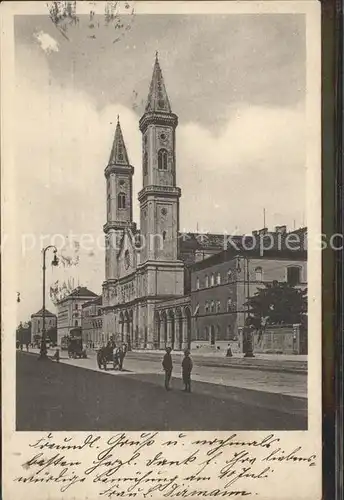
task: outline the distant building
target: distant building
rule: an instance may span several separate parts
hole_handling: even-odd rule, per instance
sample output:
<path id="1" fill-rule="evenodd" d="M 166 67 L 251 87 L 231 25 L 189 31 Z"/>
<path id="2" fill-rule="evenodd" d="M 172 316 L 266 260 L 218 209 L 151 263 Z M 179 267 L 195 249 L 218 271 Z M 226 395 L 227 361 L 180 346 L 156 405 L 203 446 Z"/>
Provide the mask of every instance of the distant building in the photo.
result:
<path id="1" fill-rule="evenodd" d="M 239 329 L 243 327 L 247 309 L 245 305 L 248 297 L 252 297 L 258 289 L 273 281 L 286 282 L 301 288 L 307 288 L 307 253 L 303 250 L 266 250 L 262 256 L 259 250 L 255 250 L 237 253 L 233 250 L 228 250 L 193 265 L 191 275 L 191 305 L 193 317 L 192 330 L 192 341 L 214 345 L 237 338 Z"/>
<path id="2" fill-rule="evenodd" d="M 31 343 L 31 322 L 25 323 L 21 322 L 18 327 L 16 331 L 16 341 L 19 341 L 20 344 L 25 345 Z"/>
<path id="3" fill-rule="evenodd" d="M 57 336 L 58 344 L 60 345 L 62 337 L 69 335 L 71 329 L 77 327 L 81 327 L 82 309 L 82 305 L 87 302 L 98 297 L 96 294 L 85 287 L 78 287 L 68 295 L 56 303 L 57 311 Z"/>
<path id="4" fill-rule="evenodd" d="M 41 309 L 36 313 L 31 315 L 31 342 L 33 343 L 39 339 L 42 335 L 43 323 L 43 309 Z M 56 329 L 57 323 L 57 316 L 46 309 L 45 310 L 45 327 L 47 335 L 48 335 L 49 330 Z"/>
<path id="5" fill-rule="evenodd" d="M 109 335 L 105 336 L 102 329 L 103 325 L 102 310 L 102 296 L 100 296 L 95 299 L 87 302 L 82 305 L 82 315 L 81 320 L 83 341 L 85 345 L 90 345 L 88 344 L 93 343 L 97 346 L 108 341 L 109 339 Z"/>

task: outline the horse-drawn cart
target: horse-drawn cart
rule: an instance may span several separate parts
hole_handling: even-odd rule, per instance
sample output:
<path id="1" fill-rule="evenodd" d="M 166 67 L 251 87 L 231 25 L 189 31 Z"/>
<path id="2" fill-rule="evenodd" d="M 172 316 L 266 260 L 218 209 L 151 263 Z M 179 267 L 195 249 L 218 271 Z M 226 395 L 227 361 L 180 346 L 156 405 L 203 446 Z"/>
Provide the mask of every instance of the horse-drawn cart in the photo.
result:
<path id="1" fill-rule="evenodd" d="M 74 329 L 70 331 L 70 335 L 68 341 L 68 356 L 71 358 L 83 358 L 83 359 L 87 358 L 86 350 L 83 347 L 81 328 L 74 328 Z"/>
<path id="2" fill-rule="evenodd" d="M 97 362 L 99 369 L 107 370 L 107 366 L 110 362 L 112 364 L 114 371 L 117 367 L 121 372 L 123 365 L 123 361 L 126 354 L 126 347 L 118 347 L 110 342 L 105 346 L 101 347 L 97 352 Z"/>

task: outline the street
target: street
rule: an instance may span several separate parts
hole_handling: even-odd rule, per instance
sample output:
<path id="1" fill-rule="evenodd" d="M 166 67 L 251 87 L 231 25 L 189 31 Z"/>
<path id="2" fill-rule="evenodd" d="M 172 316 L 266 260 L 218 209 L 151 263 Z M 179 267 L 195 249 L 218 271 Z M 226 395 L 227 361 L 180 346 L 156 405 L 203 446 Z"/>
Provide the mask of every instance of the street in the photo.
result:
<path id="1" fill-rule="evenodd" d="M 297 367 L 291 368 L 286 361 L 281 361 L 281 371 L 272 371 L 264 360 L 246 360 L 253 366 L 226 366 L 227 361 L 194 356 L 192 394 L 184 394 L 180 371 L 180 354 L 174 355 L 174 368 L 171 392 L 166 392 L 163 386 L 164 376 L 161 367 L 161 353 L 128 353 L 124 365 L 124 371 L 100 371 L 96 365 L 95 353 L 90 352 L 88 359 L 70 360 L 63 351 L 60 363 L 51 361 L 37 362 L 37 353 L 17 352 L 17 430 L 209 430 L 302 430 L 307 428 L 307 402 L 306 395 L 307 373 Z M 234 365 L 243 360 L 233 359 Z"/>

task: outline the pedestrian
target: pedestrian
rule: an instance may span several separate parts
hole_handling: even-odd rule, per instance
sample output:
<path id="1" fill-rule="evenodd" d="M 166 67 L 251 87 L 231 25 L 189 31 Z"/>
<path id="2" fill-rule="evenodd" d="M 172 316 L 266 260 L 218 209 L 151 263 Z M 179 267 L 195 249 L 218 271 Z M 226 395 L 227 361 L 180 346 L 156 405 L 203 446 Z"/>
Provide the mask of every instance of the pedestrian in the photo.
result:
<path id="1" fill-rule="evenodd" d="M 29 349 L 29 343 L 26 343 L 26 350 L 28 353 Z"/>
<path id="2" fill-rule="evenodd" d="M 162 363 L 163 368 L 165 372 L 165 388 L 167 391 L 170 390 L 170 381 L 172 373 L 173 367 L 172 359 L 171 354 L 172 349 L 169 347 L 166 348 L 166 353 L 164 356 Z"/>
<path id="3" fill-rule="evenodd" d="M 231 357 L 233 356 L 231 346 L 232 345 L 228 344 L 227 352 L 226 353 L 226 357 Z"/>
<path id="4" fill-rule="evenodd" d="M 184 386 L 185 386 L 184 391 L 187 392 L 191 392 L 191 374 L 193 366 L 192 360 L 190 356 L 190 352 L 187 348 L 184 352 L 184 358 L 182 362 L 182 375 Z"/>
<path id="5" fill-rule="evenodd" d="M 59 362 L 60 358 L 60 354 L 59 349 L 56 349 L 55 353 L 53 357 L 53 359 L 54 359 L 57 361 L 55 362 Z"/>

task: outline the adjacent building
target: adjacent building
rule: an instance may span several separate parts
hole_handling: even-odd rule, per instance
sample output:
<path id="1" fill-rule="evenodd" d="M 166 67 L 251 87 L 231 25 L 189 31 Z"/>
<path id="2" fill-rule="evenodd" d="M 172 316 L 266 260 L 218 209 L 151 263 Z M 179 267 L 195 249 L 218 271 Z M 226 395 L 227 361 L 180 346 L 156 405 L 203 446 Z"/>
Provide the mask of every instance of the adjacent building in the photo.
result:
<path id="1" fill-rule="evenodd" d="M 193 314 L 192 335 L 192 340 L 200 344 L 205 343 L 216 345 L 238 338 L 239 331 L 243 328 L 247 313 L 246 298 L 254 296 L 258 289 L 274 282 L 286 282 L 294 286 L 302 288 L 307 288 L 307 255 L 305 250 L 289 250 L 285 248 L 280 250 L 273 249 L 265 251 L 262 255 L 259 249 L 237 253 L 233 250 L 228 250 L 192 266 L 191 281 L 191 305 Z"/>
<path id="2" fill-rule="evenodd" d="M 31 342 L 34 343 L 38 341 L 41 338 L 43 326 L 43 309 L 40 309 L 39 311 L 31 315 Z M 53 313 L 46 309 L 45 310 L 45 329 L 48 337 L 49 335 L 49 330 L 55 330 L 57 325 L 57 316 Z"/>
<path id="3" fill-rule="evenodd" d="M 99 296 L 87 288 L 79 286 L 68 295 L 56 303 L 57 311 L 57 336 L 58 344 L 60 345 L 62 337 L 70 335 L 70 330 L 77 327 L 81 327 L 82 315 L 82 305 L 88 302 L 92 299 L 95 299 Z"/>
<path id="4" fill-rule="evenodd" d="M 109 339 L 109 334 L 105 335 L 103 332 L 102 300 L 102 296 L 100 296 L 95 299 L 87 302 L 82 305 L 82 315 L 81 320 L 83 341 L 86 346 L 93 346 L 98 347 L 98 346 L 106 343 Z"/>

